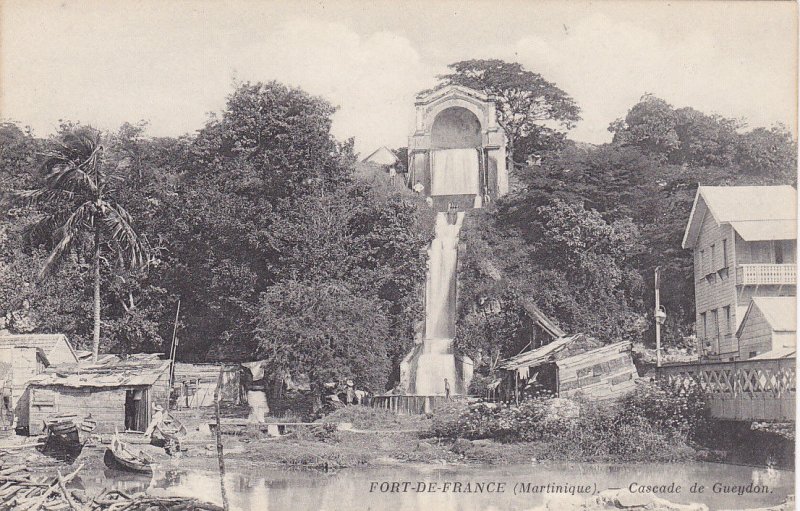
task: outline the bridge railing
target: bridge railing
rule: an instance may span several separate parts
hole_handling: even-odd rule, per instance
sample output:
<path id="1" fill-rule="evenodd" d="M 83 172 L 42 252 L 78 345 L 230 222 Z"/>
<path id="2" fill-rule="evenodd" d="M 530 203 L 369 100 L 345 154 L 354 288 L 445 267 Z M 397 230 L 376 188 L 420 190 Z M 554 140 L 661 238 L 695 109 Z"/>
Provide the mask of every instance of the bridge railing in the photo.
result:
<path id="1" fill-rule="evenodd" d="M 700 387 L 708 398 L 711 414 L 717 418 L 733 420 L 774 421 L 794 420 L 796 385 L 795 358 L 785 359 L 686 364 L 665 366 L 659 369 L 659 379 L 674 390 L 686 390 L 695 385 Z"/>

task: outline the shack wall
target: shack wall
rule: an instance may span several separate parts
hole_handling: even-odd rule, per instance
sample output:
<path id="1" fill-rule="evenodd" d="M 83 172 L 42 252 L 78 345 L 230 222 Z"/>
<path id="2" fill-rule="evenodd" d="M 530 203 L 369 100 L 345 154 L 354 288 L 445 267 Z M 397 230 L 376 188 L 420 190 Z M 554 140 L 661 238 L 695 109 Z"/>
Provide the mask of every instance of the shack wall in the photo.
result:
<path id="1" fill-rule="evenodd" d="M 4 380 L 10 391 L 10 408 L 16 420 L 17 427 L 27 427 L 29 423 L 28 414 L 28 397 L 27 386 L 30 379 L 42 372 L 46 366 L 39 354 L 37 348 L 29 347 L 0 348 L 0 362 L 7 370 Z"/>
<path id="2" fill-rule="evenodd" d="M 92 388 L 78 388 L 54 386 L 31 386 L 30 391 L 29 415 L 30 419 L 29 431 L 31 435 L 42 434 L 44 420 L 51 416 L 61 414 L 74 414 L 80 417 L 84 417 L 90 414 L 97 422 L 96 433 L 113 433 L 115 428 L 120 431 L 125 431 L 125 410 L 126 388 L 112 388 L 108 389 Z"/>
<path id="3" fill-rule="evenodd" d="M 614 398 L 628 392 L 634 388 L 637 374 L 630 352 L 630 343 L 620 343 L 559 360 L 556 363 L 558 367 L 559 397 L 569 397 L 579 393 L 598 399 Z"/>
<path id="4" fill-rule="evenodd" d="M 168 402 L 170 394 L 169 381 L 169 370 L 161 371 L 161 373 L 149 389 L 148 417 L 150 417 L 152 411 L 152 407 L 155 403 L 166 410 L 168 406 Z"/>

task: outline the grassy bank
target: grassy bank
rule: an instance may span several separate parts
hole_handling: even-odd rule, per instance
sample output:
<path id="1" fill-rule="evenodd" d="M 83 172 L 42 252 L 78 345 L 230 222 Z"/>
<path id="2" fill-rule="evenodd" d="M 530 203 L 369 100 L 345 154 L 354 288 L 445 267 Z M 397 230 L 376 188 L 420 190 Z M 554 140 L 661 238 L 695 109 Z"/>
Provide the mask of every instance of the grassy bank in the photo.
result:
<path id="1" fill-rule="evenodd" d="M 724 455 L 708 439 L 718 428 L 705 417 L 701 396 L 674 396 L 648 384 L 618 402 L 595 403 L 591 401 L 543 398 L 529 400 L 515 407 L 458 401 L 437 409 L 432 414 L 407 416 L 361 406 L 348 406 L 325 416 L 312 425 L 300 427 L 283 436 L 272 438 L 255 425 L 229 430 L 223 437 L 226 458 L 231 465 L 301 467 L 329 469 L 408 463 L 441 464 L 503 464 L 561 462 L 663 462 L 722 459 Z M 160 449 L 154 451 L 166 463 L 179 462 L 183 467 L 212 468 L 216 465 L 215 442 L 207 427 L 214 417 L 211 409 L 174 412 L 189 429 L 184 456 L 179 460 L 166 457 Z M 248 414 L 247 406 L 223 409 L 224 417 L 244 419 Z M 346 430 L 337 429 L 336 424 L 350 424 Z M 271 419 L 276 422 L 298 419 Z"/>
<path id="2" fill-rule="evenodd" d="M 543 398 L 529 400 L 516 407 L 483 403 L 470 405 L 465 401 L 456 401 L 425 416 L 402 416 L 385 410 L 356 406 L 346 407 L 319 419 L 315 426 L 303 427 L 283 437 L 269 438 L 254 429 L 252 434 L 234 436 L 226 435 L 226 451 L 232 460 L 280 465 L 332 468 L 405 462 L 506 464 L 557 461 L 586 462 L 622 462 L 685 461 L 713 457 L 708 451 L 698 450 L 697 439 L 707 426 L 702 399 L 693 395 L 676 396 L 650 385 L 642 385 L 635 392 L 617 402 L 594 403 L 590 401 Z M 337 431 L 331 424 L 351 424 L 351 431 Z"/>

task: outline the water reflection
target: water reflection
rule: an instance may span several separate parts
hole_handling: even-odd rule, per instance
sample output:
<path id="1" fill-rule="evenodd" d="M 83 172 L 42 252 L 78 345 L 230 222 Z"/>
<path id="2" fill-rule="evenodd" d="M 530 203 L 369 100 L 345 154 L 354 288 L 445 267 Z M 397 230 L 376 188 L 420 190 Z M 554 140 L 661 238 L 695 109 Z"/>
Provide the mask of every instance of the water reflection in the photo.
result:
<path id="1" fill-rule="evenodd" d="M 698 502 L 707 504 L 711 509 L 727 508 L 744 509 L 778 504 L 793 492 L 794 472 L 715 464 L 592 465 L 568 464 L 552 466 L 463 467 L 391 467 L 367 469 L 350 469 L 331 474 L 313 471 L 259 470 L 230 472 L 225 481 L 231 504 L 235 509 L 265 511 L 299 510 L 320 511 L 383 509 L 393 511 L 408 511 L 420 509 L 434 509 L 444 511 L 530 510 L 548 505 L 552 508 L 562 508 L 569 503 L 582 501 L 583 497 L 576 495 L 543 495 L 539 492 L 514 495 L 513 488 L 518 483 L 529 483 L 533 486 L 546 485 L 596 485 L 598 490 L 610 488 L 627 488 L 632 483 L 643 485 L 663 485 L 673 483 L 683 488 L 682 493 L 660 496 L 676 503 Z M 221 502 L 218 476 L 213 472 L 174 469 L 155 473 L 152 478 L 107 469 L 93 477 L 83 477 L 82 484 L 91 492 L 110 487 L 131 493 L 148 490 L 152 492 L 195 497 L 217 503 Z M 447 482 L 493 482 L 505 482 L 506 492 L 475 494 L 416 491 L 414 485 Z M 744 486 L 751 483 L 768 485 L 772 492 L 767 494 L 714 494 L 711 489 L 715 483 Z M 411 482 L 410 490 L 403 493 L 370 492 L 370 482 Z M 694 482 L 707 487 L 704 494 L 689 494 L 688 489 Z"/>

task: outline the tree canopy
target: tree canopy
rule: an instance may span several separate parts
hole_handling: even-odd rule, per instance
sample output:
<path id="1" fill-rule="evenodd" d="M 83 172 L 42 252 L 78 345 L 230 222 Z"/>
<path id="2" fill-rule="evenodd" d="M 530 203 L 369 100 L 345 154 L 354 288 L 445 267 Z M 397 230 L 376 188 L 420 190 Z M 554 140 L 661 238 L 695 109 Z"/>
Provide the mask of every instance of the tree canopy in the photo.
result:
<path id="1" fill-rule="evenodd" d="M 398 363 L 412 346 L 414 325 L 421 319 L 426 266 L 425 248 L 433 234 L 433 213 L 419 196 L 383 175 L 358 166 L 351 141 L 338 141 L 329 133 L 335 108 L 325 100 L 276 82 L 240 84 L 231 92 L 225 108 L 191 136 L 148 137 L 146 123 L 127 124 L 101 135 L 104 171 L 118 175 L 105 198 L 149 244 L 148 270 L 116 264 L 111 246 L 124 239 L 104 238 L 100 271 L 101 352 L 168 352 L 177 301 L 181 299 L 178 358 L 195 361 L 267 359 L 273 369 L 308 374 L 315 383 L 347 377 L 376 392 L 398 377 Z M 592 145 L 567 140 L 564 132 L 579 116 L 577 105 L 559 88 L 518 65 L 492 60 L 455 63 L 442 83 L 459 83 L 495 95 L 517 164 L 517 187 L 509 195 L 467 215 L 462 235 L 465 249 L 460 255 L 457 347 L 474 358 L 479 372 L 526 347 L 532 305 L 551 317 L 567 332 L 582 332 L 608 342 L 625 339 L 652 342 L 653 267 L 663 267 L 661 299 L 668 312 L 663 341 L 676 346 L 691 338 L 695 314 L 691 254 L 679 245 L 698 184 L 795 184 L 796 140 L 782 127 L 747 129 L 743 122 L 672 105 L 648 94 L 609 128 L 615 136 L 610 144 Z M 82 172 L 95 149 L 74 160 L 66 150 L 60 169 L 78 181 L 39 171 L 68 134 L 88 133 L 87 128 L 67 121 L 51 141 L 13 124 L 0 124 L 0 185 L 4 191 L 36 188 L 58 200 L 22 202 L 13 193 L 4 193 L 0 221 L 0 309 L 5 327 L 20 332 L 64 332 L 81 348 L 92 346 L 94 269 L 91 233 L 77 235 L 47 280 L 37 274 L 63 238 L 59 230 L 84 201 Z M 523 163 L 533 153 L 541 157 L 532 166 Z"/>
<path id="2" fill-rule="evenodd" d="M 509 167 L 513 168 L 513 161 L 525 162 L 525 158 L 516 153 L 518 145 L 524 145 L 526 150 L 552 147 L 560 141 L 559 133 L 561 129 L 570 129 L 580 118 L 580 108 L 570 96 L 556 85 L 535 72 L 524 69 L 520 64 L 507 62 L 497 59 L 459 61 L 448 66 L 453 72 L 439 76 L 440 86 L 452 84 L 465 86 L 485 93 L 495 97 L 498 124 L 502 127 L 506 135 Z"/>
<path id="3" fill-rule="evenodd" d="M 113 266 L 101 272 L 103 352 L 168 351 L 177 300 L 181 299 L 178 358 L 185 360 L 251 360 L 268 356 L 263 348 L 285 340 L 285 333 L 265 329 L 271 311 L 282 311 L 314 297 L 331 308 L 326 316 L 303 316 L 303 325 L 313 331 L 336 333 L 336 349 L 330 353 L 334 373 L 312 371 L 322 379 L 345 374 L 378 391 L 412 342 L 412 325 L 421 312 L 420 287 L 424 282 L 424 248 L 432 234 L 432 215 L 422 199 L 382 176 L 356 175 L 352 141 L 339 142 L 330 135 L 331 116 L 336 109 L 324 100 L 276 82 L 239 85 L 229 96 L 226 108 L 208 121 L 196 135 L 177 138 L 148 138 L 145 124 L 125 124 L 115 132 L 104 134 L 105 162 L 125 175 L 115 186 L 114 196 L 151 244 L 149 271 Z M 6 326 L 16 329 L 65 332 L 81 347 L 88 346 L 91 336 L 91 293 L 76 292 L 91 282 L 91 256 L 73 250 L 50 280 L 37 281 L 35 271 L 57 243 L 50 230 L 36 229 L 37 219 L 51 211 L 68 211 L 54 204 L 20 205 L 9 199 L 5 212 L 20 216 L 3 223 L 2 264 L 11 277 L 0 286 L 2 313 L 13 319 Z M 4 170 L 15 184 L 27 178 L 34 186 L 42 186 L 44 177 L 31 170 L 43 161 L 41 142 L 22 130 L 2 127 L 10 142 L 0 156 L 18 163 Z M 268 358 L 291 372 L 310 370 L 303 358 Z M 374 359 L 367 368 L 361 362 L 367 330 Z"/>

